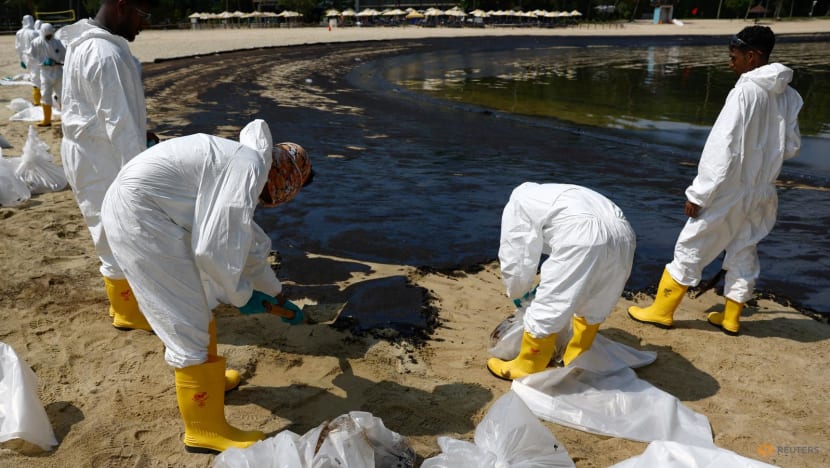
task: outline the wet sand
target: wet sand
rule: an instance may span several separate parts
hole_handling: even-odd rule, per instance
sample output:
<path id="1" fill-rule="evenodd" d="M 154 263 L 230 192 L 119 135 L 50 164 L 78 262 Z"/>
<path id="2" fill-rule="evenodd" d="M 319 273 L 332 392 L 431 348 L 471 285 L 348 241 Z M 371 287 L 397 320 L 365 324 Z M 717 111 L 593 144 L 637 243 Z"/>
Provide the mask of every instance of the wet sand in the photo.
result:
<path id="1" fill-rule="evenodd" d="M 301 303 L 341 302 L 347 287 L 378 279 L 401 277 L 423 291 L 441 321 L 429 340 L 414 343 L 375 336 L 358 336 L 323 325 L 288 327 L 272 317 L 241 317 L 233 308 L 218 308 L 219 350 L 247 381 L 226 399 L 228 421 L 244 428 L 259 428 L 272 435 L 287 428 L 300 434 L 341 413 L 361 409 L 382 418 L 386 426 L 409 437 L 421 458 L 437 453 L 437 435 L 468 439 L 492 402 L 509 389 L 509 383 L 494 379 L 485 368 L 489 332 L 512 310 L 502 293 L 497 264 L 484 262 L 482 268 L 463 271 L 379 263 L 361 258 L 321 256 L 301 238 L 279 230 L 279 222 L 271 226 L 283 246 L 280 273 L 291 295 Z M 0 340 L 10 344 L 39 375 L 42 399 L 61 445 L 53 452 L 26 456 L 8 448 L 0 451 L 0 464 L 35 466 L 209 466 L 213 457 L 185 453 L 180 442 L 182 430 L 176 407 L 172 370 L 164 363 L 162 346 L 155 336 L 142 332 L 117 332 L 108 323 L 103 289 L 89 236 L 69 190 L 37 197 L 22 207 L 0 209 Z M 631 322 L 624 312 L 629 305 L 652 300 L 644 295 L 621 299 L 600 333 L 630 346 L 657 351 L 658 360 L 637 374 L 710 418 L 717 445 L 780 466 L 818 467 L 830 464 L 826 418 L 830 405 L 821 396 L 826 388 L 830 328 L 783 305 L 762 299 L 747 309 L 741 337 L 729 337 L 705 324 L 705 311 L 720 308 L 722 299 L 711 291 L 700 298 L 685 300 L 676 314 L 677 329 L 665 331 Z M 403 53 L 418 47 L 418 40 L 289 47 L 255 53 L 217 55 L 213 60 L 192 59 L 145 65 L 150 124 L 166 137 L 204 131 L 232 137 L 245 122 L 261 115 L 269 120 L 276 139 L 288 139 L 347 124 L 343 116 L 355 116 L 367 138 L 383 138 L 388 124 L 368 110 L 378 101 L 353 93 L 344 76 L 356 64 L 376 56 Z M 580 467 L 605 467 L 642 452 L 647 444 L 598 436 L 546 423 Z M 346 146 L 339 151 L 318 151 L 331 177 L 319 179 L 314 201 L 304 200 L 305 214 L 290 206 L 277 214 L 314 222 L 314 204 L 325 205 L 325 184 L 349 184 L 348 160 L 370 154 L 372 149 Z M 28 125 L 7 121 L 10 111 L 2 105 L 0 134 L 17 146 L 3 154 L 18 156 Z M 761 458 L 757 448 L 764 443 L 779 447 L 819 447 L 818 453 L 790 453 Z M 371 245 L 372 223 L 342 239 L 343 243 Z M 165 54 L 178 47 L 175 57 L 203 53 L 203 49 L 187 49 L 181 40 L 166 40 Z M 39 131 L 59 162 L 59 128 Z M 1 87 L 0 100 L 30 96 L 26 87 Z M 321 150 L 337 135 L 318 135 L 307 146 Z M 227 112 L 226 93 L 250 99 Z M 139 57 L 141 41 L 164 33 L 146 32 L 135 41 Z M 435 132 L 452 123 L 435 114 Z M 382 200 L 383 194 L 364 187 L 366 196 Z M 730 34 L 743 25 L 735 21 L 727 31 L 713 34 Z M 230 37 L 248 31 L 231 31 L 221 42 L 231 45 Z M 407 122 L 403 121 L 394 133 L 406 134 Z"/>

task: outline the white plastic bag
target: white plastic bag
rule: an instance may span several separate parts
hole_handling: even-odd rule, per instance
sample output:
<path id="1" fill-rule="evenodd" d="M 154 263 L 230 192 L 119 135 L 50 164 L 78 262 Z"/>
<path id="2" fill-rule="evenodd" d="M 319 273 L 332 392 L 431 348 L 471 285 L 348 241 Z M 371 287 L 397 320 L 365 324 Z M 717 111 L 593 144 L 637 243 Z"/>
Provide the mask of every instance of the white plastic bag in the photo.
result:
<path id="1" fill-rule="evenodd" d="M 21 439 L 36 445 L 45 450 L 50 450 L 58 444 L 46 413 L 38 397 L 38 386 L 37 377 L 27 365 L 23 362 L 9 345 L 0 341 L 0 442 L 16 439 Z"/>
<path id="2" fill-rule="evenodd" d="M 59 191 L 66 187 L 67 181 L 63 169 L 53 163 L 48 144 L 39 138 L 33 126 L 30 126 L 27 139 L 24 145 L 20 163 L 14 174 L 27 185 L 31 193 L 35 194 Z"/>
<path id="3" fill-rule="evenodd" d="M 415 454 L 404 437 L 386 428 L 380 419 L 373 416 L 369 413 L 354 411 L 340 416 L 329 422 L 325 422 L 301 436 L 289 431 L 285 431 L 244 449 L 231 448 L 216 456 L 213 467 L 220 468 L 371 468 L 375 467 L 394 468 L 409 468 L 414 466 Z"/>
<path id="4" fill-rule="evenodd" d="M 28 108 L 33 107 L 32 103 L 25 99 L 21 98 L 15 98 L 6 106 L 10 109 L 15 113 L 16 113 Z"/>
<path id="5" fill-rule="evenodd" d="M 18 166 L 17 161 L 2 157 L 2 150 L 0 150 L 0 207 L 10 207 L 17 206 L 29 200 L 32 195 L 27 185 L 14 174 Z"/>
<path id="6" fill-rule="evenodd" d="M 474 439 L 476 444 L 440 436 L 438 443 L 442 450 L 442 454 L 425 460 L 420 468 L 503 468 L 575 467 L 573 462 L 566 451 L 547 428 L 534 416 L 518 396 L 512 391 L 504 395 L 496 401 L 476 428 Z"/>
<path id="7" fill-rule="evenodd" d="M 524 328 L 523 324 L 524 312 L 524 308 L 517 308 L 515 312 L 500 323 L 490 334 L 490 344 L 488 351 L 491 356 L 504 360 L 511 360 L 516 358 L 520 349 Z"/>
<path id="8" fill-rule="evenodd" d="M 20 121 L 35 122 L 42 121 L 44 117 L 42 106 L 31 106 L 18 111 L 9 118 L 12 121 Z M 53 120 L 60 117 L 61 113 L 57 108 L 52 108 L 52 116 Z"/>
<path id="9" fill-rule="evenodd" d="M 627 368 L 611 373 L 599 373 L 579 367 L 578 358 L 567 367 L 557 368 L 534 374 L 513 381 L 512 390 L 518 394 L 535 415 L 543 419 L 587 432 L 645 442 L 657 440 L 670 440 L 703 447 L 714 447 L 711 428 L 706 417 L 689 409 L 675 397 L 638 378 L 632 369 Z"/>
<path id="10" fill-rule="evenodd" d="M 650 443 L 643 454 L 629 459 L 614 465 L 610 468 L 652 468 L 656 467 L 665 468 L 773 468 L 775 466 L 741 456 L 731 451 L 715 447 L 704 447 L 692 446 L 670 441 L 655 441 Z"/>

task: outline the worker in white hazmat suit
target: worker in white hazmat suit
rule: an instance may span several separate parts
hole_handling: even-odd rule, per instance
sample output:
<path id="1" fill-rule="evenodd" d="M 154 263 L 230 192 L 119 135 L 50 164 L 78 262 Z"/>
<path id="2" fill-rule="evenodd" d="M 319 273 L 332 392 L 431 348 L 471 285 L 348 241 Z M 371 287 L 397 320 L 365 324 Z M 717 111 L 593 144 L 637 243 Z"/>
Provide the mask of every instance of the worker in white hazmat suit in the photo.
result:
<path id="1" fill-rule="evenodd" d="M 62 42 L 55 37 L 55 28 L 49 23 L 42 23 L 40 31 L 40 35 L 32 42 L 30 56 L 40 64 L 40 76 L 41 102 L 44 118 L 37 126 L 42 127 L 51 126 L 53 95 L 56 92 L 60 93 L 66 50 Z"/>
<path id="2" fill-rule="evenodd" d="M 154 134 L 147 132 L 147 119 L 140 63 L 131 53 L 128 44 L 147 23 L 149 1 L 103 0 L 95 19 L 84 19 L 61 29 L 61 37 L 67 44 L 62 93 L 62 131 L 61 155 L 65 172 L 90 232 L 101 264 L 100 268 L 110 303 L 109 311 L 113 326 L 120 329 L 152 329 L 138 307 L 123 273 L 111 253 L 100 219 L 101 204 L 107 189 L 123 165 L 146 148 L 149 142 L 158 141 Z"/>
<path id="3" fill-rule="evenodd" d="M 566 366 L 591 347 L 600 325 L 608 316 L 619 299 L 630 273 L 636 244 L 635 234 L 620 209 L 604 196 L 582 186 L 562 184 L 540 184 L 527 182 L 514 189 L 503 211 L 499 255 L 502 278 L 509 298 L 520 301 L 531 296 L 542 255 L 547 254 L 548 258 L 541 264 L 540 281 L 533 298 L 524 315 L 524 331 L 519 356 L 509 362 L 493 357 L 487 363 L 488 368 L 496 377 L 514 379 L 544 370 L 554 355 L 557 333 L 572 325 L 573 334 L 563 353 L 563 361 Z"/>
<path id="4" fill-rule="evenodd" d="M 239 384 L 239 373 L 225 370 L 225 359 L 216 354 L 216 328 L 211 309 L 221 302 L 237 306 L 243 314 L 266 313 L 264 301 L 294 312 L 291 324 L 301 323 L 302 310 L 282 296 L 282 287 L 267 260 L 271 240 L 253 220 L 255 205 L 276 206 L 293 198 L 303 185 L 311 182 L 311 166 L 304 150 L 294 143 L 272 144 L 270 131 L 263 120 L 254 120 L 242 130 L 239 142 L 203 134 L 170 139 L 145 151 L 124 166 L 106 194 L 102 210 L 102 219 L 114 255 L 134 290 L 136 299 L 155 332 L 165 345 L 165 361 L 174 367 L 178 402 L 185 429 L 184 444 L 190 452 L 220 452 L 230 447 L 246 447 L 265 437 L 260 431 L 241 431 L 229 425 L 224 416 L 224 391 Z"/>
<path id="5" fill-rule="evenodd" d="M 22 28 L 16 32 L 15 42 L 15 46 L 19 59 L 21 67 L 29 72 L 30 76 L 30 80 L 33 84 L 33 104 L 36 106 L 40 105 L 39 74 L 39 67 L 32 63 L 30 53 L 32 41 L 39 36 L 38 31 L 33 27 L 34 19 L 31 15 L 25 15 L 22 20 Z"/>
<path id="6" fill-rule="evenodd" d="M 645 308 L 630 306 L 629 315 L 635 320 L 665 328 L 673 327 L 673 315 L 688 287 L 697 285 L 701 279 L 702 270 L 722 252 L 726 253 L 722 268 L 726 270 L 724 293 L 726 300 L 724 311 L 710 313 L 707 321 L 733 336 L 739 333 L 739 318 L 744 305 L 752 296 L 760 270 L 756 246 L 771 230 L 776 220 L 778 203 L 775 182 L 780 172 L 783 160 L 797 156 L 801 142 L 797 117 L 804 101 L 790 85 L 794 71 L 779 63 L 768 63 L 775 41 L 774 33 L 766 26 L 749 26 L 738 33 L 729 44 L 730 66 L 739 77 L 712 129 L 703 149 L 696 178 L 686 190 L 685 213 L 689 218 L 677 240 L 672 261 L 664 270 L 654 304 Z"/>

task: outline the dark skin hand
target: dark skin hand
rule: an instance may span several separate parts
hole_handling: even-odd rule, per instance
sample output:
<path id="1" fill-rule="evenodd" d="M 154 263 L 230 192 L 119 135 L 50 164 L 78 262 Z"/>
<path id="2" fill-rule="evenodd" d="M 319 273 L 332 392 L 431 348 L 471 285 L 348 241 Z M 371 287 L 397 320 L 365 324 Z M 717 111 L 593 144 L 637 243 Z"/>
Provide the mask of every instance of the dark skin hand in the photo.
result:
<path id="1" fill-rule="evenodd" d="M 685 213 L 688 217 L 693 218 L 697 218 L 698 214 L 699 216 L 700 206 L 697 205 L 689 201 L 686 201 L 685 206 Z"/>

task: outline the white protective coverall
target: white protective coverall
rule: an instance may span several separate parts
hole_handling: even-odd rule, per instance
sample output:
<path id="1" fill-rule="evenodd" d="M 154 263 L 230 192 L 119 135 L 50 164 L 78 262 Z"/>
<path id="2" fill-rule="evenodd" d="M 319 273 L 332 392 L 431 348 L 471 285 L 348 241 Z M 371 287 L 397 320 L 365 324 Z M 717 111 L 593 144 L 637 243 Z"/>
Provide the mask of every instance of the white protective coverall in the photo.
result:
<path id="1" fill-rule="evenodd" d="M 54 92 L 60 93 L 63 70 L 63 64 L 65 60 L 66 50 L 62 42 L 54 36 L 54 28 L 48 23 L 42 26 L 38 37 L 32 41 L 30 53 L 32 60 L 40 64 L 40 75 L 41 103 L 49 106 L 53 105 L 52 96 Z M 48 59 L 51 61 L 52 65 L 45 65 L 44 63 Z M 48 34 L 52 35 L 51 39 L 45 39 Z"/>
<path id="2" fill-rule="evenodd" d="M 665 267 L 674 280 L 685 286 L 695 286 L 700 282 L 703 269 L 725 250 L 726 254 L 722 268 L 727 271 L 725 278 L 725 296 L 741 305 L 751 298 L 760 270 L 756 246 L 771 230 L 776 220 L 778 200 L 774 183 L 780 172 L 783 160 L 796 156 L 801 146 L 801 140 L 797 117 L 803 103 L 799 94 L 789 85 L 794 71 L 779 63 L 771 63 L 742 74 L 729 94 L 705 144 L 699 164 L 698 174 L 685 193 L 688 200 L 701 207 L 698 218 L 689 218 L 677 240 L 673 261 Z"/>
<path id="3" fill-rule="evenodd" d="M 111 33 L 97 25 L 93 20 L 86 19 L 61 29 L 61 39 L 68 44 L 64 72 L 61 117 L 63 133 L 61 152 L 63 166 L 93 240 L 102 265 L 100 270 L 104 277 L 123 280 L 124 276 L 112 255 L 100 219 L 101 204 L 106 191 L 123 165 L 147 147 L 147 119 L 140 63 L 130 52 L 127 40 Z"/>
<path id="4" fill-rule="evenodd" d="M 19 58 L 20 62 L 26 65 L 27 69 L 31 66 L 29 64 L 30 58 L 29 51 L 33 40 L 38 36 L 38 32 L 33 28 L 34 18 L 30 15 L 25 15 L 22 20 L 22 28 L 16 32 L 15 43 L 15 48 Z"/>
<path id="5" fill-rule="evenodd" d="M 271 246 L 270 237 L 253 221 L 253 214 L 272 163 L 270 130 L 263 120 L 254 120 L 242 130 L 239 142 L 204 134 L 199 134 L 171 139 L 153 146 L 126 164 L 108 191 L 102 209 L 102 219 L 115 257 L 122 268 L 144 315 L 166 347 L 165 360 L 176 369 L 205 363 L 208 357 L 209 323 L 212 319 L 212 309 L 219 301 L 239 307 L 247 303 L 254 289 L 275 297 L 283 289 L 266 259 Z"/>
<path id="6" fill-rule="evenodd" d="M 542 264 L 538 290 L 524 317 L 524 330 L 539 339 L 568 328 L 572 315 L 584 317 L 589 324 L 597 324 L 605 320 L 619 299 L 631 270 L 636 243 L 636 236 L 621 210 L 607 198 L 589 189 L 580 186 L 564 184 L 540 184 L 527 182 L 514 189 L 503 211 L 499 255 L 502 277 L 509 299 L 520 298 L 533 288 L 539 263 L 543 254 L 550 255 Z"/>

